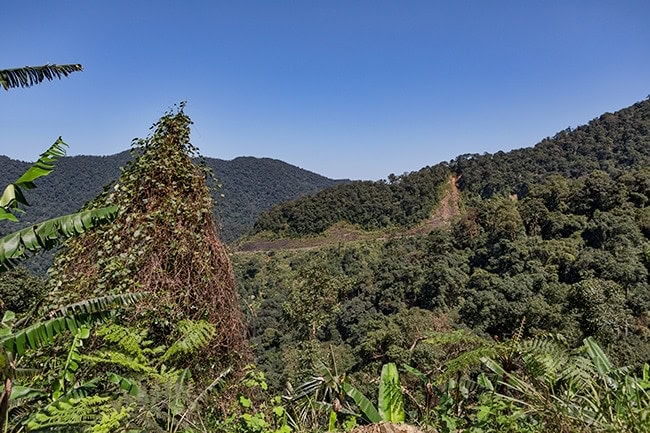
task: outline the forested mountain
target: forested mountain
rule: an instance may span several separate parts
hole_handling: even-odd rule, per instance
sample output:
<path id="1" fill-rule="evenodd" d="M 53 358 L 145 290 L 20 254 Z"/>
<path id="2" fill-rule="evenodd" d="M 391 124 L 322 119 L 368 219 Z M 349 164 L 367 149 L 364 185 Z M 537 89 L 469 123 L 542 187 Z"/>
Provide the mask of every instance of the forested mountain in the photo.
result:
<path id="1" fill-rule="evenodd" d="M 305 236 L 321 233 L 339 221 L 345 221 L 365 229 L 412 225 L 427 217 L 438 202 L 440 185 L 453 173 L 459 178 L 458 184 L 463 192 L 477 194 L 484 198 L 500 195 L 516 194 L 524 198 L 531 186 L 555 174 L 574 179 L 596 170 L 601 170 L 616 179 L 628 170 L 650 166 L 650 100 L 646 100 L 614 113 L 607 113 L 583 126 L 562 131 L 551 138 L 546 138 L 533 147 L 492 154 L 472 154 L 462 155 L 453 160 L 397 177 L 390 175 L 388 181 L 360 182 L 335 186 L 313 195 L 279 205 L 263 213 L 255 224 L 253 232 L 269 232 L 279 236 Z"/>
<path id="2" fill-rule="evenodd" d="M 331 187 L 316 194 L 279 205 L 262 214 L 255 224 L 253 233 L 270 232 L 277 236 L 302 236 L 319 234 L 338 222 L 344 221 L 368 230 L 383 228 L 391 226 L 410 226 L 428 217 L 440 199 L 442 186 L 449 180 L 450 173 L 449 168 L 441 164 L 431 167 L 426 167 L 416 172 L 399 176 L 389 176 L 389 181 L 359 181 Z"/>
<path id="3" fill-rule="evenodd" d="M 252 227 L 257 215 L 275 204 L 318 191 L 343 181 L 336 181 L 283 162 L 268 158 L 241 157 L 228 161 L 212 158 L 204 158 L 204 162 L 213 172 L 222 187 L 212 191 L 217 204 L 216 209 L 220 217 L 223 240 L 230 242 Z M 31 207 L 21 220 L 26 225 L 78 209 L 87 201 L 95 197 L 103 188 L 116 180 L 120 173 L 120 167 L 124 166 L 132 157 L 127 151 L 109 156 L 77 156 L 63 158 L 58 164 L 57 169 L 51 176 L 39 183 L 38 188 L 30 192 L 29 197 Z M 0 184 L 6 184 L 13 181 L 28 167 L 30 163 L 13 160 L 5 156 L 0 156 L 0 165 L 3 169 L 0 173 Z M 1 232 L 8 232 L 8 227 L 2 226 Z"/>
<path id="4" fill-rule="evenodd" d="M 257 215 L 275 204 L 299 197 L 345 181 L 330 179 L 278 160 L 267 158 L 240 157 L 229 161 L 212 158 L 204 158 L 204 162 L 212 171 L 221 187 L 211 190 L 216 204 L 215 210 L 220 226 L 221 238 L 227 242 L 234 240 L 252 227 Z M 77 210 L 119 177 L 121 167 L 131 160 L 131 154 L 127 151 L 109 156 L 78 156 L 61 158 L 52 174 L 38 184 L 38 188 L 29 191 L 28 199 L 31 205 L 21 219 L 21 224 L 0 223 L 0 233 L 9 233 L 21 227 Z M 30 164 L 26 162 L 13 160 L 5 156 L 0 156 L 0 184 L 5 185 L 16 180 Z M 51 253 L 31 260 L 30 267 L 41 272 L 45 270 L 51 260 Z"/>
<path id="5" fill-rule="evenodd" d="M 607 113 L 578 128 L 563 130 L 551 138 L 544 139 L 534 147 L 482 155 L 461 155 L 451 162 L 451 168 L 461 176 L 459 186 L 465 191 L 477 193 L 484 197 L 490 197 L 496 194 L 516 194 L 525 196 L 529 187 L 555 173 L 569 178 L 576 178 L 596 170 L 601 170 L 616 178 L 628 170 L 650 166 L 650 98 L 629 107 L 613 113 Z"/>

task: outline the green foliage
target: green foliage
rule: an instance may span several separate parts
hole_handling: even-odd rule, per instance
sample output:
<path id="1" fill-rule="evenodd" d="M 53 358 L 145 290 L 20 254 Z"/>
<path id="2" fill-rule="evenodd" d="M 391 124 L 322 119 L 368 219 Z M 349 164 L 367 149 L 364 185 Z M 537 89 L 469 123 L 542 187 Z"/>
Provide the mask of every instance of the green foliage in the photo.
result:
<path id="1" fill-rule="evenodd" d="M 94 381 L 78 384 L 74 378 L 81 360 L 80 350 L 83 340 L 89 338 L 89 327 L 110 317 L 113 309 L 135 303 L 140 297 L 138 293 L 126 295 L 115 295 L 87 300 L 60 308 L 48 314 L 52 319 L 37 322 L 24 328 L 15 329 L 15 315 L 11 312 L 6 312 L 0 325 L 0 370 L 4 388 L 0 398 L 1 413 L 0 426 L 5 433 L 9 425 L 9 400 L 32 400 L 41 401 L 49 396 L 51 401 L 39 410 L 37 405 L 29 404 L 30 410 L 14 425 L 26 424 L 33 430 L 51 429 L 54 425 L 62 429 L 80 429 L 82 424 L 92 424 L 90 418 L 106 414 L 109 409 L 104 399 L 87 398 L 88 390 L 95 387 Z M 12 393 L 13 384 L 19 377 L 21 371 L 18 367 L 19 359 L 44 347 L 53 345 L 61 335 L 70 331 L 74 336 L 63 365 L 51 388 L 51 395 L 39 390 L 26 387 L 18 387 L 16 395 Z"/>
<path id="2" fill-rule="evenodd" d="M 121 408 L 119 412 L 111 405 L 109 397 L 90 396 L 79 398 L 71 398 L 64 401 L 59 400 L 47 406 L 28 421 L 25 426 L 32 432 L 90 432 L 94 433 L 107 432 L 109 428 L 119 426 L 119 422 L 128 416 L 129 408 Z"/>
<path id="3" fill-rule="evenodd" d="M 214 392 L 223 388 L 226 378 L 232 373 L 229 368 L 206 384 L 200 384 L 193 380 L 189 369 L 176 369 L 165 366 L 170 347 L 152 347 L 145 332 L 110 323 L 99 328 L 97 333 L 102 342 L 99 349 L 84 354 L 83 341 L 89 337 L 88 328 L 80 328 L 72 341 L 52 383 L 44 386 L 50 393 L 22 392 L 21 403 L 14 411 L 27 407 L 31 408 L 20 423 L 34 429 L 52 429 L 54 424 L 62 431 L 147 431 L 181 432 L 186 431 L 204 420 L 201 410 Z M 182 347 L 185 354 L 202 351 L 209 342 L 196 334 L 214 332 L 214 326 L 204 323 L 188 323 L 183 325 L 184 333 L 178 335 L 175 348 Z M 177 348 L 173 353 L 180 354 Z"/>
<path id="4" fill-rule="evenodd" d="M 240 381 L 240 390 L 243 386 L 243 393 L 238 395 L 235 405 L 228 407 L 226 416 L 216 421 L 215 426 L 215 431 L 221 431 L 231 433 L 289 433 L 294 430 L 290 425 L 291 421 L 280 396 L 269 396 L 267 392 L 268 388 L 264 374 L 256 370 L 254 366 L 248 366 L 245 374 Z M 255 397 L 249 399 L 251 395 Z"/>
<path id="5" fill-rule="evenodd" d="M 0 336 L 0 345 L 5 350 L 14 354 L 23 355 L 30 349 L 37 349 L 45 345 L 53 343 L 56 336 L 64 332 L 76 333 L 79 329 L 97 322 L 107 319 L 115 308 L 131 304 L 142 298 L 140 293 L 131 293 L 133 294 L 113 295 L 90 299 L 62 307 L 50 313 L 51 319 L 39 322 L 22 329 L 14 330 L 7 334 Z"/>
<path id="6" fill-rule="evenodd" d="M 21 267 L 5 272 L 0 273 L 0 315 L 9 310 L 19 314 L 27 313 L 43 296 L 46 290 L 46 281 L 41 278 L 31 275 L 27 269 Z"/>
<path id="7" fill-rule="evenodd" d="M 217 331 L 214 325 L 204 321 L 194 321 L 182 320 L 178 325 L 176 332 L 180 334 L 180 338 L 175 341 L 166 351 L 160 359 L 164 362 L 180 355 L 186 355 L 194 352 L 201 348 L 206 347 L 213 339 Z"/>
<path id="8" fill-rule="evenodd" d="M 158 346 L 170 346 L 178 334 L 187 334 L 187 340 L 177 341 L 166 358 L 170 365 L 186 368 L 192 363 L 187 354 L 198 340 L 204 348 L 202 368 L 194 369 L 194 375 L 211 377 L 215 370 L 246 362 L 248 350 L 246 334 L 227 250 L 218 238 L 212 211 L 213 203 L 206 182 L 207 170 L 192 161 L 199 154 L 190 141 L 191 120 L 184 112 L 182 103 L 177 109 L 163 116 L 153 127 L 149 137 L 133 141 L 134 160 L 125 167 L 116 186 L 96 198 L 90 205 L 115 206 L 121 208 L 114 223 L 70 240 L 64 252 L 58 256 L 50 272 L 53 291 L 50 295 L 50 302 L 96 296 L 99 292 L 119 293 L 131 290 L 135 287 L 149 295 L 140 301 L 140 308 L 130 317 L 124 318 L 137 327 L 147 328 L 150 339 Z M 185 320 L 210 322 L 210 327 L 184 329 Z"/>
<path id="9" fill-rule="evenodd" d="M 650 430 L 650 387 L 645 374 L 640 378 L 630 373 L 627 369 L 614 367 L 594 339 L 586 338 L 581 351 L 572 353 L 555 349 L 550 353 L 537 346 L 529 346 L 523 353 L 523 364 L 518 370 L 508 371 L 499 363 L 488 358 L 484 359 L 485 365 L 496 374 L 497 380 L 502 387 L 500 391 L 492 394 L 493 398 L 512 404 L 515 412 L 520 411 L 529 426 L 535 425 L 546 431 L 571 432 L 588 426 L 592 431 L 610 431 L 643 432 Z"/>
<path id="10" fill-rule="evenodd" d="M 567 178 L 577 178 L 597 170 L 601 170 L 614 178 L 628 171 L 648 167 L 650 163 L 648 127 L 650 120 L 650 102 L 646 100 L 614 113 L 606 113 L 590 122 L 573 130 L 569 129 L 559 132 L 554 137 L 544 139 L 534 147 L 482 155 L 461 155 L 452 161 L 451 166 L 455 172 L 461 175 L 460 185 L 463 190 L 485 197 L 517 193 L 520 197 L 527 194 L 536 184 L 541 183 L 552 175 L 560 175 Z M 592 190 L 595 194 L 589 195 L 590 199 L 585 204 L 585 210 L 594 206 L 608 205 L 607 201 L 614 203 L 618 194 L 616 190 L 601 187 Z M 555 200 L 562 201 L 562 194 L 556 196 Z M 606 192 L 606 195 L 599 195 L 598 191 Z M 598 196 L 606 200 L 599 202 Z"/>
<path id="11" fill-rule="evenodd" d="M 17 217 L 10 212 L 20 211 L 19 205 L 28 206 L 29 204 L 24 196 L 23 189 L 32 189 L 36 187 L 34 181 L 40 177 L 48 175 L 54 170 L 55 162 L 65 155 L 65 148 L 68 145 L 59 137 L 55 143 L 39 157 L 39 160 L 26 171 L 14 182 L 7 185 L 0 199 L 0 220 L 7 219 L 18 223 Z"/>
<path id="12" fill-rule="evenodd" d="M 9 269 L 17 260 L 26 258 L 27 252 L 36 252 L 43 249 L 50 250 L 61 244 L 64 240 L 84 233 L 100 224 L 111 221 L 117 216 L 119 209 L 115 206 L 96 209 L 90 209 L 77 213 L 58 217 L 18 231 L 0 238 L 0 271 Z"/>

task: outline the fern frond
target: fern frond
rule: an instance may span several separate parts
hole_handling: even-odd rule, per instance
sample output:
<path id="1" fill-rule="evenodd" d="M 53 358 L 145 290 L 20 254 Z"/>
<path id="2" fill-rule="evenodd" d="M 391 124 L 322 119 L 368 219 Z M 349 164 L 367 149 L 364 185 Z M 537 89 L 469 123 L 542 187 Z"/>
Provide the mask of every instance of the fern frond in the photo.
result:
<path id="1" fill-rule="evenodd" d="M 115 351 L 103 350 L 91 355 L 83 355 L 81 359 L 98 364 L 104 364 L 115 367 L 115 366 L 120 367 L 129 371 L 138 373 L 157 374 L 156 369 L 145 363 L 140 362 L 136 359 L 124 353 Z"/>
<path id="2" fill-rule="evenodd" d="M 103 414 L 114 412 L 113 407 L 107 403 L 111 400 L 109 397 L 93 396 L 77 398 L 60 399 L 48 405 L 40 411 L 33 414 L 28 420 L 26 424 L 28 429 L 33 432 L 45 431 L 62 430 L 66 429 L 70 431 L 84 431 L 101 420 Z"/>
<path id="3" fill-rule="evenodd" d="M 132 328 L 122 326 L 117 324 L 112 323 L 101 327 L 96 331 L 96 335 L 102 337 L 105 342 L 116 344 L 120 350 L 131 356 L 139 362 L 144 364 L 149 363 L 145 355 L 143 346 L 148 343 L 145 340 L 147 334 L 146 330 L 138 331 Z"/>
<path id="4" fill-rule="evenodd" d="M 184 320 L 179 322 L 177 329 L 180 333 L 181 337 L 171 345 L 161 358 L 162 363 L 178 355 L 192 353 L 208 345 L 211 340 L 216 336 L 216 327 L 211 323 L 204 321 L 196 321 Z"/>

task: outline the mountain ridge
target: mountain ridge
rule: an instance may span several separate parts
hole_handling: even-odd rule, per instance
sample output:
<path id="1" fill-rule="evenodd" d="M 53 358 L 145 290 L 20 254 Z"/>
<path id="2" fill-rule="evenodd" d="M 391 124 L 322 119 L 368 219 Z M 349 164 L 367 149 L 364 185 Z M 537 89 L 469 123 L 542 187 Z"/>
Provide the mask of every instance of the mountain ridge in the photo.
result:
<path id="1" fill-rule="evenodd" d="M 500 195 L 524 197 L 532 186 L 555 174 L 574 179 L 599 169 L 616 178 L 628 170 L 650 166 L 650 98 L 612 113 L 605 113 L 576 128 L 568 128 L 531 146 L 504 152 L 460 155 L 454 159 L 398 176 L 388 175 L 388 181 L 361 182 L 357 181 L 342 185 L 334 185 L 315 194 L 277 205 L 261 214 L 251 233 L 279 237 L 295 237 L 319 235 L 337 223 L 348 223 L 365 230 L 395 227 L 413 227 L 429 216 L 442 197 L 430 183 L 437 182 L 436 188 L 451 174 L 459 178 L 459 187 L 463 193 L 477 195 L 484 198 Z"/>

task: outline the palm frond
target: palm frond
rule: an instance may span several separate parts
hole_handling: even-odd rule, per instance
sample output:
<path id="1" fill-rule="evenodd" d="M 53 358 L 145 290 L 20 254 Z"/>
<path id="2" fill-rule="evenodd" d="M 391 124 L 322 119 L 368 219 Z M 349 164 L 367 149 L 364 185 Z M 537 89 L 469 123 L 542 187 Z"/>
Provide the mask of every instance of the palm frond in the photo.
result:
<path id="1" fill-rule="evenodd" d="M 48 250 L 60 245 L 63 240 L 83 233 L 99 225 L 113 220 L 118 215 L 118 208 L 114 206 L 88 210 L 51 219 L 23 229 L 0 238 L 0 273 L 14 267 L 16 261 L 27 257 L 27 253 L 33 253 L 43 249 Z"/>
<path id="2" fill-rule="evenodd" d="M 179 322 L 177 329 L 181 333 L 181 337 L 170 346 L 161 359 L 162 362 L 172 358 L 177 355 L 182 354 L 188 354 L 204 347 L 216 336 L 216 329 L 214 325 L 205 321 L 197 321 L 183 320 Z"/>
<path id="3" fill-rule="evenodd" d="M 82 65 L 78 64 L 67 64 L 61 65 L 51 64 L 47 64 L 42 66 L 27 66 L 19 68 L 0 70 L 0 84 L 6 91 L 11 88 L 28 87 L 38 84 L 46 80 L 51 81 L 55 79 L 60 79 L 69 75 L 74 72 L 84 71 Z"/>

